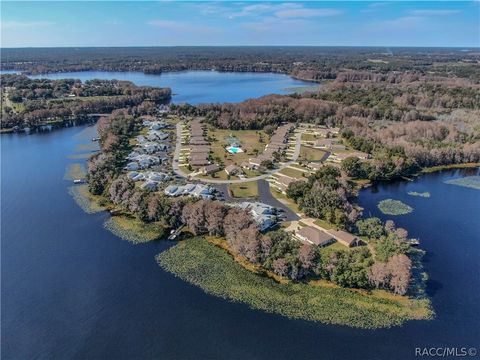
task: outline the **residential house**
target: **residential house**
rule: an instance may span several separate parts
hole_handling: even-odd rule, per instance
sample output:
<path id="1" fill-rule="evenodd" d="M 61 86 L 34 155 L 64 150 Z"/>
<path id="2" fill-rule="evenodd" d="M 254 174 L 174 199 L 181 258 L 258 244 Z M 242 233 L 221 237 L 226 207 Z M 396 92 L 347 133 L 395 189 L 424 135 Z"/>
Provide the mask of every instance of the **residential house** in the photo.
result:
<path id="1" fill-rule="evenodd" d="M 136 171 L 130 171 L 127 175 L 127 177 L 136 182 L 137 181 L 144 180 L 145 178 L 144 174 Z"/>
<path id="2" fill-rule="evenodd" d="M 323 165 L 321 162 L 310 162 L 305 165 L 305 166 L 310 169 L 316 171 L 320 169 Z"/>
<path id="3" fill-rule="evenodd" d="M 124 169 L 126 170 L 133 171 L 139 170 L 140 168 L 139 164 L 136 162 L 131 162 L 127 164 Z"/>
<path id="4" fill-rule="evenodd" d="M 241 168 L 237 166 L 232 164 L 233 165 L 230 165 L 225 168 L 225 173 L 226 171 L 227 175 L 234 175 L 238 174 L 242 172 Z"/>
<path id="5" fill-rule="evenodd" d="M 141 187 L 143 190 L 152 191 L 156 191 L 157 187 L 157 183 L 152 181 L 147 181 L 141 185 Z"/>
<path id="6" fill-rule="evenodd" d="M 360 241 L 357 236 L 342 230 L 329 230 L 328 232 L 340 243 L 348 247 L 358 246 L 360 242 Z"/>
<path id="7" fill-rule="evenodd" d="M 212 165 L 205 166 L 199 170 L 204 175 L 206 175 L 214 173 L 220 170 L 220 167 L 216 164 L 210 164 Z"/>
<path id="8" fill-rule="evenodd" d="M 328 161 L 331 161 L 336 163 L 340 163 L 347 158 L 352 157 L 356 157 L 362 160 L 370 159 L 370 155 L 368 153 L 364 153 L 359 151 L 354 151 L 352 152 L 338 153 L 334 153 L 329 156 Z"/>
<path id="9" fill-rule="evenodd" d="M 226 205 L 237 207 L 247 211 L 250 213 L 259 227 L 260 231 L 264 231 L 273 226 L 277 223 L 277 218 L 275 214 L 276 210 L 271 206 L 263 203 L 257 202 L 239 202 L 237 203 L 229 203 Z"/>
<path id="10" fill-rule="evenodd" d="M 335 241 L 333 236 L 315 227 L 311 226 L 305 226 L 296 231 L 295 235 L 299 240 L 322 247 L 327 245 Z"/>
<path id="11" fill-rule="evenodd" d="M 293 178 L 282 174 L 277 173 L 274 178 L 272 176 L 273 182 L 269 183 L 278 190 L 284 194 L 286 194 L 286 190 L 287 190 L 290 183 L 300 181 L 308 181 L 304 178 Z"/>

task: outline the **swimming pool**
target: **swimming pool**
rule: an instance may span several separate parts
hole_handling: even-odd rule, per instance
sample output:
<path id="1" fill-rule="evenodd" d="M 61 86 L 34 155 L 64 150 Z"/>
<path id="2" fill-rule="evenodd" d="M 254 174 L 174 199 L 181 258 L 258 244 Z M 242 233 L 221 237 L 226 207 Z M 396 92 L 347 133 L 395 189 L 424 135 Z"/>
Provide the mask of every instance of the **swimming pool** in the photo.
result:
<path id="1" fill-rule="evenodd" d="M 228 152 L 234 154 L 241 153 L 244 151 L 239 147 L 234 146 L 230 146 L 225 149 L 228 151 Z"/>

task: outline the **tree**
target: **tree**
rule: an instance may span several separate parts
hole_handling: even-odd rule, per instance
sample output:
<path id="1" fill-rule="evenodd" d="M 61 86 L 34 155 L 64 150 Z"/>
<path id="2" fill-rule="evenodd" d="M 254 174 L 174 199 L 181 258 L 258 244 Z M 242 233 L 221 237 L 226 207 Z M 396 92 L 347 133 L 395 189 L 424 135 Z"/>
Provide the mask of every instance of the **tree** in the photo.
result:
<path id="1" fill-rule="evenodd" d="M 261 167 L 267 169 L 267 170 L 271 170 L 275 168 L 275 166 L 272 160 L 266 159 L 267 160 L 263 160 L 260 164 Z"/>
<path id="2" fill-rule="evenodd" d="M 295 181 L 291 183 L 290 183 L 286 191 L 286 195 L 290 198 L 294 200 L 296 202 L 310 189 L 310 185 L 307 182 L 303 181 Z"/>
<path id="3" fill-rule="evenodd" d="M 274 260 L 272 266 L 274 273 L 280 276 L 287 276 L 288 274 L 288 265 L 287 261 L 283 258 L 281 258 Z"/>
<path id="4" fill-rule="evenodd" d="M 261 260 L 261 250 L 260 233 L 256 225 L 250 225 L 249 227 L 244 229 L 240 230 L 238 235 L 236 239 L 238 243 L 237 246 L 239 249 L 239 253 L 246 258 L 251 262 L 255 264 Z"/>
<path id="5" fill-rule="evenodd" d="M 368 277 L 369 277 L 369 281 L 377 288 L 382 288 L 386 287 L 389 283 L 390 272 L 388 267 L 386 263 L 380 262 L 375 262 L 370 270 Z"/>
<path id="6" fill-rule="evenodd" d="M 380 237 L 374 244 L 375 249 L 376 259 L 384 262 L 388 261 L 391 257 L 395 255 L 406 254 L 410 248 L 409 244 L 402 239 L 397 236 L 396 233 L 389 233 L 388 235 Z"/>
<path id="7" fill-rule="evenodd" d="M 135 185 L 133 181 L 126 177 L 120 177 L 113 181 L 109 188 L 110 199 L 113 203 L 117 205 L 121 204 L 124 205 L 128 205 L 128 202 L 131 195 L 133 195 Z"/>
<path id="8" fill-rule="evenodd" d="M 217 201 L 213 201 L 208 203 L 205 213 L 206 227 L 207 230 L 210 235 L 220 236 L 224 236 L 224 230 L 223 225 L 224 219 L 227 213 L 227 208 L 221 203 Z"/>
<path id="9" fill-rule="evenodd" d="M 264 128 L 265 133 L 270 136 L 274 134 L 275 130 L 275 127 L 272 125 L 266 125 Z"/>
<path id="10" fill-rule="evenodd" d="M 307 244 L 303 244 L 299 250 L 298 258 L 300 262 L 302 271 L 302 276 L 307 276 L 311 273 L 316 271 L 318 266 L 320 266 L 318 253 L 315 246 Z"/>
<path id="11" fill-rule="evenodd" d="M 387 266 L 391 275 L 390 284 L 391 289 L 396 293 L 400 295 L 405 295 L 408 289 L 411 277 L 411 266 L 412 268 L 411 260 L 407 256 L 403 254 L 395 255 L 388 261 Z"/>
<path id="12" fill-rule="evenodd" d="M 362 170 L 362 167 L 360 159 L 356 157 L 347 157 L 347 158 L 343 160 L 341 164 L 342 170 L 344 170 L 347 175 L 353 178 L 363 178 L 365 175 Z"/>
<path id="13" fill-rule="evenodd" d="M 199 200 L 199 201 L 191 203 L 186 204 L 183 208 L 182 215 L 182 220 L 189 228 L 194 235 L 199 235 L 207 233 L 205 215 L 205 210 L 206 200 Z"/>
<path id="14" fill-rule="evenodd" d="M 171 209 L 171 205 L 168 199 L 158 194 L 155 194 L 150 196 L 147 203 L 147 207 L 146 218 L 150 221 L 158 221 L 161 219 L 167 220 L 170 214 L 169 214 Z"/>
<path id="15" fill-rule="evenodd" d="M 251 214 L 244 210 L 239 209 L 235 208 L 230 208 L 228 212 L 224 219 L 224 223 L 223 224 L 225 236 L 227 241 L 234 251 L 240 252 L 242 244 L 241 239 L 239 236 L 241 230 L 249 227 L 255 224 L 254 220 Z"/>
<path id="16" fill-rule="evenodd" d="M 375 217 L 369 218 L 357 221 L 356 224 L 358 231 L 361 236 L 365 236 L 371 239 L 378 239 L 385 235 L 384 227 L 380 219 Z"/>

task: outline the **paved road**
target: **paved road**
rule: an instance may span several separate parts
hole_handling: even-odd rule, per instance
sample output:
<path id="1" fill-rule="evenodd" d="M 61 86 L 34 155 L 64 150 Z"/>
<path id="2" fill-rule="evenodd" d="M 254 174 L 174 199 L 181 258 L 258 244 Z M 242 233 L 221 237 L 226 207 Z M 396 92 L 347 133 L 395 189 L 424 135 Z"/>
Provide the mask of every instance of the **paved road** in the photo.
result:
<path id="1" fill-rule="evenodd" d="M 228 184 L 217 184 L 213 185 L 219 192 L 223 194 L 223 197 L 226 202 L 257 201 L 258 201 L 283 210 L 282 215 L 282 221 L 296 221 L 301 218 L 285 204 L 281 202 L 272 195 L 269 187 L 269 183 L 265 180 L 258 180 L 258 196 L 256 199 L 246 198 L 234 198 L 229 195 L 228 190 Z"/>
<path id="2" fill-rule="evenodd" d="M 295 221 L 300 219 L 300 217 L 286 205 L 278 200 L 271 194 L 268 182 L 264 180 L 260 180 L 258 183 L 258 191 L 259 195 L 258 197 L 258 201 L 283 210 L 283 217 L 282 221 Z"/>
<path id="3" fill-rule="evenodd" d="M 294 153 L 291 160 L 284 163 L 280 163 L 280 166 L 276 169 L 269 171 L 264 174 L 254 177 L 242 179 L 228 180 L 212 179 L 208 179 L 192 177 L 192 178 L 201 182 L 215 184 L 226 184 L 241 183 L 260 180 L 265 179 L 274 174 L 291 165 L 297 161 L 300 154 L 301 142 L 301 137 L 302 133 L 300 130 L 296 135 L 296 137 Z M 173 163 L 172 167 L 175 174 L 182 177 L 188 178 L 190 176 L 181 170 L 179 166 L 179 161 L 181 145 L 181 138 L 182 126 L 183 122 L 178 122 L 176 126 L 176 143 Z"/>

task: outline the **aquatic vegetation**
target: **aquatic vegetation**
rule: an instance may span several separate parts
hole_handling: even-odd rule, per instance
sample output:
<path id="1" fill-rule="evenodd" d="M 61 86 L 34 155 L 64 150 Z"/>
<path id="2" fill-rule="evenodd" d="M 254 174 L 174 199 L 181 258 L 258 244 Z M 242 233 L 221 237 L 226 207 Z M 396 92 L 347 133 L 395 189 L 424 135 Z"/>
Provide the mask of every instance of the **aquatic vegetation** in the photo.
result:
<path id="1" fill-rule="evenodd" d="M 64 179 L 67 180 L 81 179 L 85 177 L 87 172 L 84 164 L 78 163 L 73 163 L 68 165 L 65 172 Z"/>
<path id="2" fill-rule="evenodd" d="M 361 328 L 382 328 L 400 325 L 406 321 L 413 319 L 427 319 L 433 316 L 428 299 L 412 299 L 391 294 L 381 290 L 371 291 L 346 289 L 323 281 L 312 281 L 308 283 L 291 283 L 281 284 L 268 277 L 259 275 L 245 268 L 233 259 L 229 253 L 200 237 L 182 242 L 157 256 L 157 261 L 161 267 L 188 282 L 198 286 L 207 293 L 237 302 L 245 303 L 252 308 L 293 318 L 333 324 L 338 324 Z"/>
<path id="3" fill-rule="evenodd" d="M 414 196 L 428 198 L 432 195 L 428 192 L 423 192 L 409 191 L 407 194 L 411 196 Z"/>
<path id="4" fill-rule="evenodd" d="M 469 176 L 445 181 L 446 184 L 456 185 L 459 186 L 471 188 L 475 189 L 480 190 L 480 176 L 478 175 L 476 176 Z"/>
<path id="5" fill-rule="evenodd" d="M 78 185 L 76 186 L 72 186 L 68 188 L 68 191 L 75 201 L 85 212 L 91 214 L 106 210 L 100 203 L 100 200 L 98 196 L 92 195 L 89 191 L 87 185 Z"/>
<path id="6" fill-rule="evenodd" d="M 378 207 L 383 214 L 392 215 L 402 215 L 410 213 L 413 211 L 413 208 L 406 204 L 398 200 L 388 199 L 379 202 Z"/>
<path id="7" fill-rule="evenodd" d="M 165 228 L 161 225 L 157 223 L 144 223 L 136 218 L 124 216 L 114 216 L 105 221 L 104 227 L 115 235 L 134 244 L 143 243 L 164 237 L 165 233 Z"/>
<path id="8" fill-rule="evenodd" d="M 88 159 L 96 153 L 94 152 L 90 152 L 86 153 L 79 153 L 68 155 L 67 158 L 72 159 Z"/>
<path id="9" fill-rule="evenodd" d="M 75 149 L 77 152 L 90 151 L 100 151 L 98 142 L 90 142 L 88 143 L 81 143 L 77 144 Z"/>

